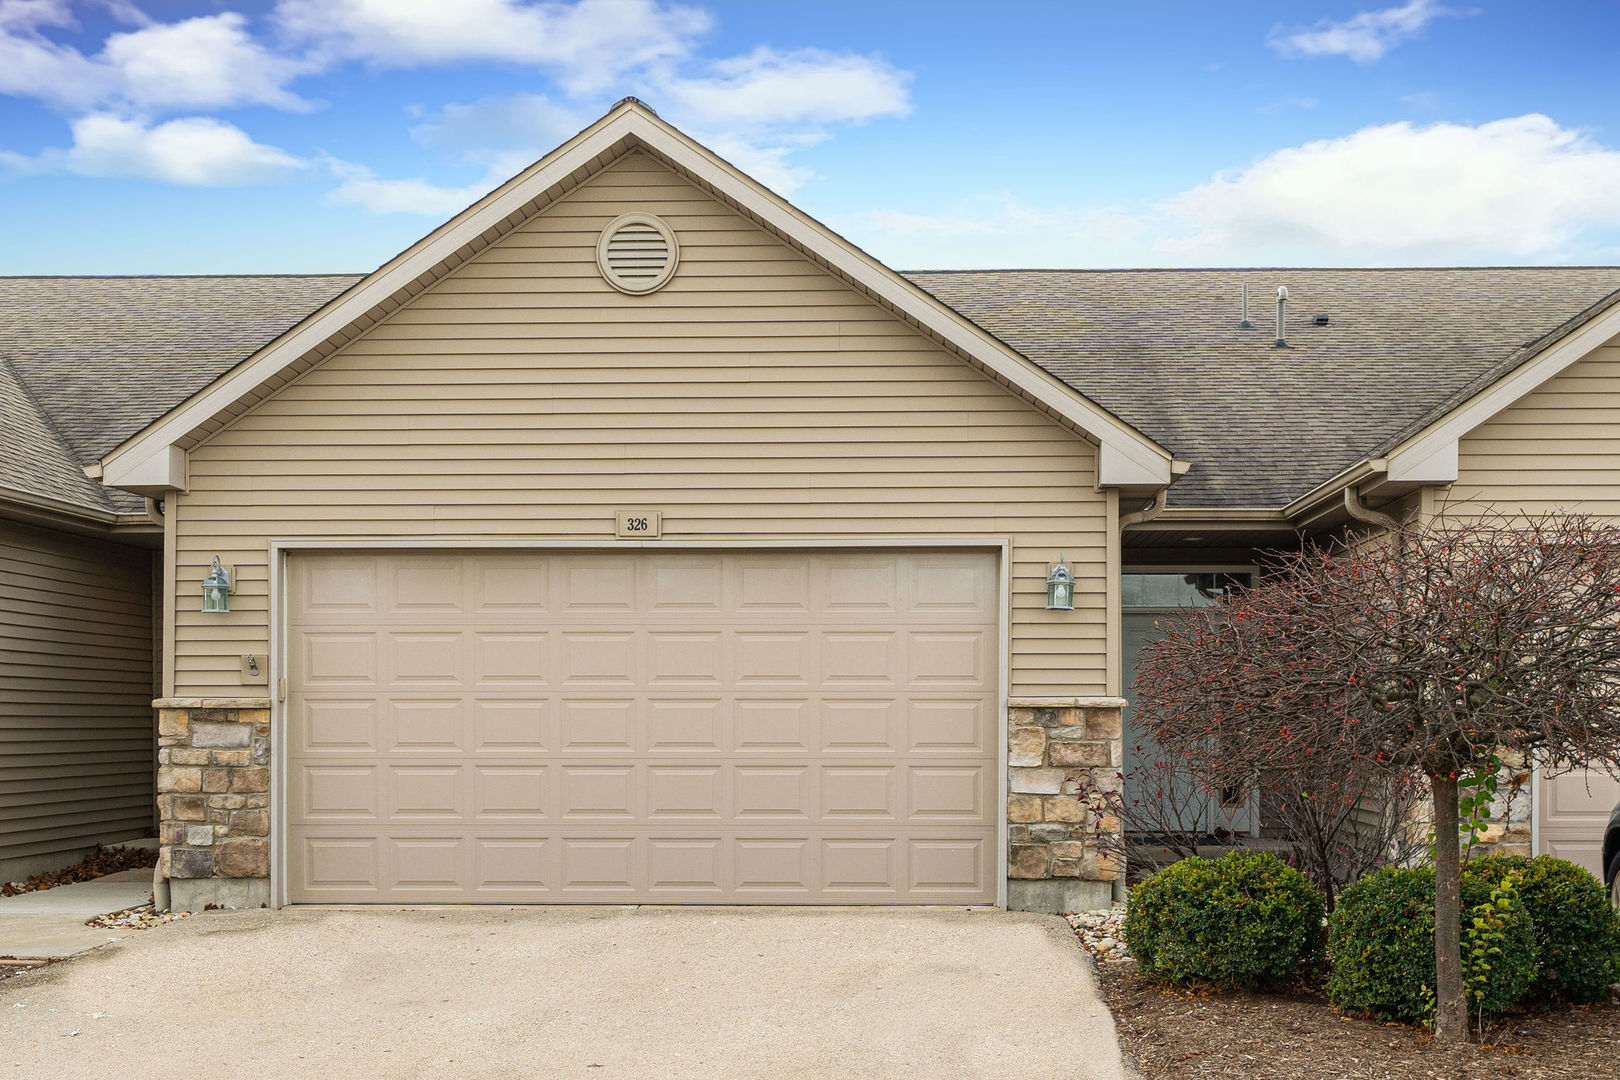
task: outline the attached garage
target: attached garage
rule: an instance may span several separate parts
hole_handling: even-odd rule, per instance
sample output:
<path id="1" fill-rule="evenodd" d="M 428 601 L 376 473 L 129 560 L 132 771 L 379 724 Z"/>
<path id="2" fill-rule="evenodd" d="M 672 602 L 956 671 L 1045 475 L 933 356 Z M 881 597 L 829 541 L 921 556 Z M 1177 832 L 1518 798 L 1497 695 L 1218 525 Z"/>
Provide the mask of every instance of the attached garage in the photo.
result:
<path id="1" fill-rule="evenodd" d="M 108 457 L 108 482 L 162 499 L 166 536 L 160 864 L 173 904 L 556 902 L 986 904 L 1062 911 L 1108 903 L 1121 869 L 1098 850 L 1084 793 L 1118 784 L 1120 497 L 1149 498 L 1174 474 L 1169 453 L 1062 381 L 764 190 L 633 102 L 629 102 L 292 328 Z M 197 590 L 216 564 L 232 590 L 205 611 Z"/>
<path id="2" fill-rule="evenodd" d="M 296 552 L 289 557 L 288 899 L 323 902 L 995 903 L 997 893 L 999 590 L 996 552 L 406 552 Z"/>

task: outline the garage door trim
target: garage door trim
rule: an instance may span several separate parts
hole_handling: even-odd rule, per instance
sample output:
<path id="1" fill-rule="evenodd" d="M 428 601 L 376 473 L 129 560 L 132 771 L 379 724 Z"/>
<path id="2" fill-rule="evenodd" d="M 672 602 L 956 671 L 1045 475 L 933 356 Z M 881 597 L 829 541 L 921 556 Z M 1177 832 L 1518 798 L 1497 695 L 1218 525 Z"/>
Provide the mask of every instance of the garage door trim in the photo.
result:
<path id="1" fill-rule="evenodd" d="M 289 851 L 287 703 L 279 688 L 285 685 L 290 642 L 287 612 L 287 557 L 295 552 L 361 550 L 445 552 L 461 551 L 546 551 L 589 553 L 640 551 L 746 552 L 751 551 L 857 552 L 883 550 L 990 552 L 997 556 L 997 629 L 996 808 L 996 906 L 1007 907 L 1008 842 L 1005 815 L 1008 795 L 1007 736 L 1010 667 L 1011 539 L 1004 537 L 887 536 L 879 538 L 846 538 L 667 540 L 543 540 L 404 538 L 356 538 L 271 541 L 268 548 L 270 577 L 269 632 L 275 651 L 270 667 L 271 739 L 271 794 L 270 883 L 271 907 L 279 908 L 288 904 L 288 877 L 285 868 Z"/>

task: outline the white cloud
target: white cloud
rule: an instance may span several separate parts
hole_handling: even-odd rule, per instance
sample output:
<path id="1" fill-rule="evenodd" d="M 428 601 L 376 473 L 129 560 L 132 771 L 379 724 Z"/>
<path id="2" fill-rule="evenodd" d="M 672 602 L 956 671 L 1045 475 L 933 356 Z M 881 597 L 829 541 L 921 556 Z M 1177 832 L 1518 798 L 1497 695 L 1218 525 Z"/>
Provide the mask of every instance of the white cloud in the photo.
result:
<path id="1" fill-rule="evenodd" d="M 1272 29 L 1266 43 L 1283 55 L 1304 57 L 1343 56 L 1360 63 L 1376 62 L 1392 49 L 1421 33 L 1424 28 L 1438 18 L 1468 13 L 1444 6 L 1436 0 L 1410 0 L 1401 6 L 1361 12 L 1343 21 L 1322 20 L 1310 28 L 1287 30 L 1279 26 Z"/>
<path id="2" fill-rule="evenodd" d="M 704 74 L 683 77 L 667 75 L 652 81 L 670 109 L 705 125 L 749 128 L 785 125 L 819 125 L 907 115 L 912 110 L 907 88 L 910 76 L 880 58 L 818 49 L 782 51 L 761 47 L 747 54 L 715 61 Z"/>
<path id="3" fill-rule="evenodd" d="M 461 186 L 442 186 L 420 178 L 394 179 L 383 178 L 367 167 L 334 160 L 327 163 L 341 180 L 339 186 L 327 194 L 327 201 L 341 205 L 353 205 L 374 213 L 406 213 L 448 218 L 464 209 L 502 182 L 506 177 L 493 171 L 477 182 Z"/>
<path id="4" fill-rule="evenodd" d="M 306 164 L 283 150 L 256 142 L 234 125 L 209 117 L 185 117 L 150 126 L 142 122 L 105 113 L 93 113 L 72 121 L 73 146 L 65 149 L 51 148 L 34 157 L 0 151 L 0 163 L 19 173 L 64 172 L 87 176 L 139 178 L 193 186 L 231 186 L 267 183 L 285 179 Z"/>
<path id="5" fill-rule="evenodd" d="M 304 102 L 285 88 L 287 82 L 309 70 L 308 64 L 266 50 L 249 35 L 244 15 L 230 12 L 167 24 L 155 24 L 108 37 L 99 59 L 117 72 L 120 94 L 135 106 L 159 108 L 218 108 L 256 103 L 291 110 L 306 107 Z"/>
<path id="6" fill-rule="evenodd" d="M 49 38 L 44 31 L 76 26 L 71 7 L 62 0 L 0 0 L 0 94 L 22 96 L 72 108 L 175 109 L 192 110 L 259 104 L 301 109 L 305 103 L 285 88 L 287 82 L 311 69 L 306 62 L 276 53 L 260 45 L 248 31 L 246 17 L 232 12 L 155 24 L 128 4 L 114 4 L 114 13 L 139 28 L 110 34 L 99 53 L 91 56 Z"/>
<path id="7" fill-rule="evenodd" d="M 1139 263 L 1147 241 L 1148 220 L 1121 207 L 1075 208 L 1033 206 L 1009 194 L 966 200 L 937 215 L 881 210 L 858 215 L 846 233 L 889 265 L 911 269 L 979 267 L 984 268 L 1054 268 L 1108 266 Z"/>
<path id="8" fill-rule="evenodd" d="M 556 71 L 564 86 L 573 94 L 600 91 L 621 74 L 659 60 L 686 56 L 693 41 L 710 27 L 710 17 L 700 9 L 648 0 L 581 0 L 573 4 L 523 0 L 279 0 L 274 17 L 287 35 L 341 55 L 385 66 L 415 66 L 471 61 L 497 61 L 545 66 Z"/>
<path id="9" fill-rule="evenodd" d="M 1163 255 L 1251 262 L 1261 252 L 1314 253 L 1314 257 L 1454 262 L 1480 258 L 1539 259 L 1559 257 L 1584 229 L 1620 224 L 1620 151 L 1611 150 L 1545 116 L 1534 114 L 1476 125 L 1394 123 L 1274 152 L 1241 171 L 1221 175 L 1168 201 L 1161 210 L 1174 223 L 1192 231 L 1161 240 L 1154 249 Z"/>
<path id="10" fill-rule="evenodd" d="M 1392 123 L 1273 152 L 1245 168 L 1218 174 L 1207 183 L 1141 207 L 1033 207 L 1007 195 L 967 201 L 940 215 L 920 215 L 884 210 L 856 216 L 847 233 L 891 265 L 945 267 L 984 266 L 1251 265 L 1346 263 L 1393 264 L 1462 264 L 1484 262 L 1603 261 L 1620 226 L 1620 152 L 1535 114 L 1476 125 Z"/>

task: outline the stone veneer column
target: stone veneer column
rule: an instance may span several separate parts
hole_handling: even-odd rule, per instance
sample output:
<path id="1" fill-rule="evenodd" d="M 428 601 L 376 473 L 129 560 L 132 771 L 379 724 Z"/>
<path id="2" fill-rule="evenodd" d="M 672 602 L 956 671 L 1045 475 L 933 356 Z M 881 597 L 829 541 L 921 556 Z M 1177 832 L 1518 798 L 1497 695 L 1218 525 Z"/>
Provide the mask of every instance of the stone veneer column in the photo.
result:
<path id="1" fill-rule="evenodd" d="M 159 740 L 157 784 L 160 831 L 159 878 L 168 879 L 170 910 L 200 910 L 211 904 L 227 908 L 258 907 L 269 902 L 270 773 L 269 700 L 260 698 L 232 699 L 173 698 L 157 700 Z"/>
<path id="2" fill-rule="evenodd" d="M 1119 830 L 1120 822 L 1111 815 L 1092 820 L 1092 795 L 1119 791 L 1122 785 L 1122 698 L 1014 698 L 1009 701 L 1007 826 L 1009 847 L 1008 908 L 1058 913 L 1105 908 L 1112 902 L 1115 882 L 1122 880 L 1121 868 L 1114 859 L 1096 850 L 1095 834 Z"/>

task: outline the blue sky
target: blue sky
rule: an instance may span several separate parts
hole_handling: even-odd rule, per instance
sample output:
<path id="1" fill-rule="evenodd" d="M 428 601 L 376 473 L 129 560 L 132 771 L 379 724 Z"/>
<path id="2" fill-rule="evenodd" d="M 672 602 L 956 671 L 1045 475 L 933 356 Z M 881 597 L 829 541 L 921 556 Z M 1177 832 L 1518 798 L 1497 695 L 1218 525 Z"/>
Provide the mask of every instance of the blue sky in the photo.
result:
<path id="1" fill-rule="evenodd" d="M 1585 0 L 1455 3 L 1438 0 L 1140 0 L 1130 3 L 725 2 L 469 0 L 0 0 L 0 273 L 284 272 L 369 270 L 631 93 L 880 258 L 901 269 L 942 267 L 1620 262 L 1620 5 Z"/>

